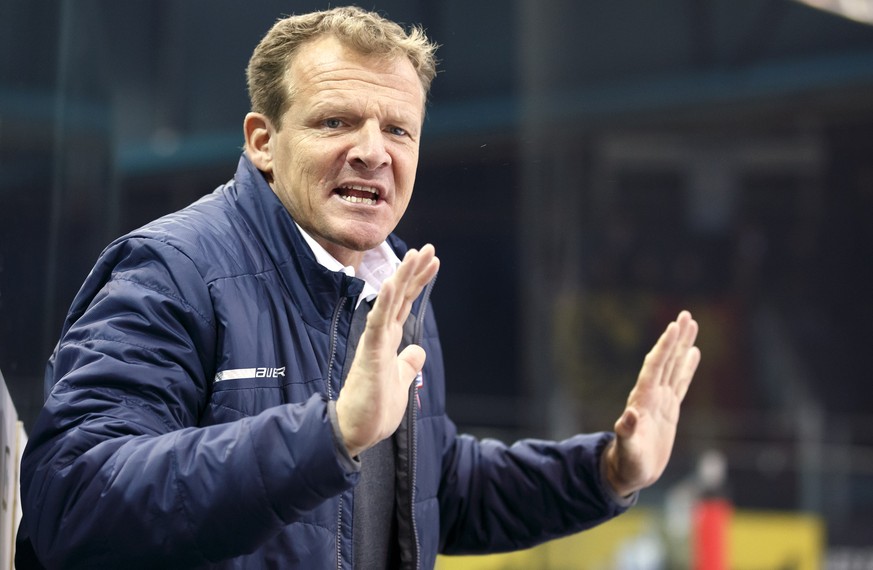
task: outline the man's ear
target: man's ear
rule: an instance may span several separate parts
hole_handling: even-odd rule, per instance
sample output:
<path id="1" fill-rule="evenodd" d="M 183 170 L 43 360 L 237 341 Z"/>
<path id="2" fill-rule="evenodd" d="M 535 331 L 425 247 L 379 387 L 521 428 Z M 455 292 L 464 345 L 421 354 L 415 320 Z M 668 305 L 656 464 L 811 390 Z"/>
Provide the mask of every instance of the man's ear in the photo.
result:
<path id="1" fill-rule="evenodd" d="M 244 123 L 245 145 L 246 153 L 256 168 L 270 176 L 272 173 L 272 134 L 274 130 L 270 121 L 265 115 L 258 113 L 250 112 L 245 116 Z"/>

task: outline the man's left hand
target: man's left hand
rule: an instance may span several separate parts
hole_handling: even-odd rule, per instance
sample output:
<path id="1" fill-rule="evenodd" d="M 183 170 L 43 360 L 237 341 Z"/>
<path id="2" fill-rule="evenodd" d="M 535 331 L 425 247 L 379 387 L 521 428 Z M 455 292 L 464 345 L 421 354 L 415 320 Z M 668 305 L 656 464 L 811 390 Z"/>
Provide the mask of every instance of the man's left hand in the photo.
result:
<path id="1" fill-rule="evenodd" d="M 699 326 L 687 311 L 682 311 L 675 322 L 670 323 L 655 345 L 646 357 L 636 384 L 629 396 L 625 410 L 615 424 L 616 439 L 605 452 L 607 480 L 619 496 L 625 496 L 651 485 L 661 476 L 668 462 L 675 438 L 680 407 L 700 360 L 700 351 L 694 344 Z"/>

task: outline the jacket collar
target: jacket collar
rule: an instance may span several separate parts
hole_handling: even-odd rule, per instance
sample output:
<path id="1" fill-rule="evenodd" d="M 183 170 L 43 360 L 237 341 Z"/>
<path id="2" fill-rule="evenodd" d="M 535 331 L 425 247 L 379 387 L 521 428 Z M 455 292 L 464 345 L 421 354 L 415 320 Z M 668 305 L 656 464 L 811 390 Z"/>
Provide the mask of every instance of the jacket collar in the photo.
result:
<path id="1" fill-rule="evenodd" d="M 359 279 L 329 270 L 319 264 L 287 210 L 272 190 L 263 175 L 243 152 L 234 179 L 229 188 L 241 214 L 253 235 L 262 244 L 281 276 L 292 299 L 306 320 L 311 323 L 329 321 L 340 297 L 357 297 L 363 288 L 363 282 Z M 301 301 L 309 297 L 310 303 Z"/>

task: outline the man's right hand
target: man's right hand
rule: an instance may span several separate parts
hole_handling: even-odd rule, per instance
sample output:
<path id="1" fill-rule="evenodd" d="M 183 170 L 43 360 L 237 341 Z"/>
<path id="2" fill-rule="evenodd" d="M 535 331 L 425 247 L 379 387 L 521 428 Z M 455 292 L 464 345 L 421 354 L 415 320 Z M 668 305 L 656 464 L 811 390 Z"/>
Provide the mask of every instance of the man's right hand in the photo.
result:
<path id="1" fill-rule="evenodd" d="M 408 251 L 394 275 L 385 281 L 370 313 L 348 376 L 337 400 L 337 418 L 344 443 L 349 453 L 353 457 L 394 433 L 399 425 L 406 410 L 410 385 L 424 365 L 426 354 L 420 346 L 410 345 L 398 355 L 397 350 L 402 339 L 403 327 L 414 302 L 428 282 L 433 279 L 440 267 L 433 245 L 427 244 L 419 251 L 413 249 Z"/>

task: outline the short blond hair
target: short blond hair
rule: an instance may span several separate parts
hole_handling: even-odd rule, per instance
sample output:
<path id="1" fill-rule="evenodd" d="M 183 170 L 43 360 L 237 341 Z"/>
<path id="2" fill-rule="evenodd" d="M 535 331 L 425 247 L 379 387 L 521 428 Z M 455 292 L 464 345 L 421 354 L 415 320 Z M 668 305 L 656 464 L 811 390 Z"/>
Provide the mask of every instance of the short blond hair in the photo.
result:
<path id="1" fill-rule="evenodd" d="M 356 7 L 339 7 L 333 9 L 286 17 L 277 21 L 255 48 L 247 68 L 247 81 L 251 110 L 264 115 L 279 129 L 282 117 L 290 104 L 295 87 L 287 85 L 285 79 L 287 70 L 294 56 L 302 45 L 324 35 L 333 35 L 346 46 L 364 55 L 375 55 L 387 57 L 406 57 L 412 64 L 419 77 L 426 97 L 436 73 L 436 63 L 435 53 L 438 46 L 429 40 L 421 26 L 413 26 L 407 32 L 402 26 L 379 15 Z"/>

